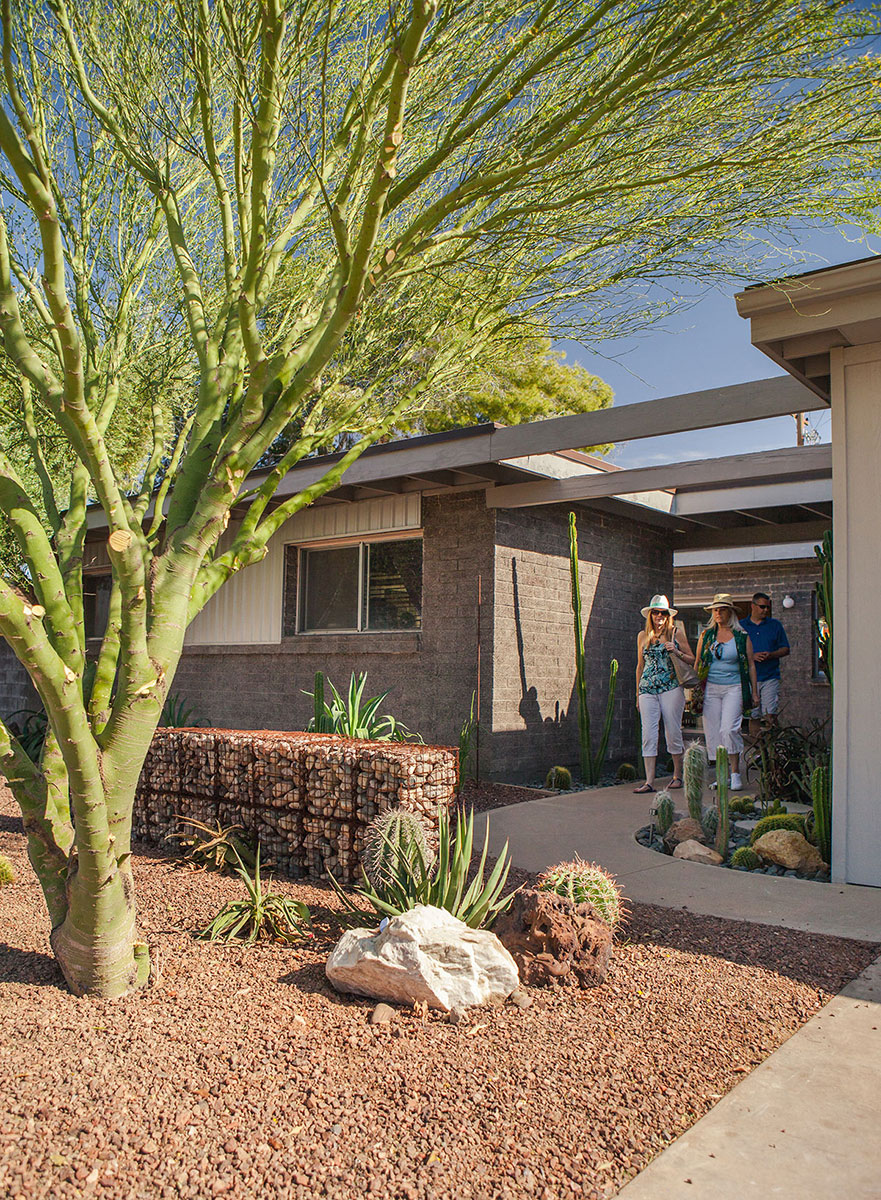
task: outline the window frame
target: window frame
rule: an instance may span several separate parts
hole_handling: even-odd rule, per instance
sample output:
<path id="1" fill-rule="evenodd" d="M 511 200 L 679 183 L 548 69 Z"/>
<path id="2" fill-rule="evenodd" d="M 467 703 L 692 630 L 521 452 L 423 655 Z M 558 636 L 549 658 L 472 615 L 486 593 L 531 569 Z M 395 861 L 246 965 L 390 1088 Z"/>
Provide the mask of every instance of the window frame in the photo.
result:
<path id="1" fill-rule="evenodd" d="M 290 549 L 297 552 L 295 610 L 295 632 L 286 637 L 371 636 L 396 636 L 422 633 L 422 610 L 418 626 L 401 629 L 373 629 L 360 627 L 365 609 L 365 548 L 370 545 L 404 541 L 419 541 L 422 545 L 422 560 L 424 569 L 424 532 L 422 528 L 364 534 L 330 539 L 316 539 L 304 542 L 286 542 L 283 547 L 284 556 Z M 339 549 L 357 545 L 359 550 L 358 569 L 357 617 L 359 627 L 337 629 L 306 629 L 302 627 L 304 616 L 303 589 L 305 579 L 304 562 L 304 552 Z"/>

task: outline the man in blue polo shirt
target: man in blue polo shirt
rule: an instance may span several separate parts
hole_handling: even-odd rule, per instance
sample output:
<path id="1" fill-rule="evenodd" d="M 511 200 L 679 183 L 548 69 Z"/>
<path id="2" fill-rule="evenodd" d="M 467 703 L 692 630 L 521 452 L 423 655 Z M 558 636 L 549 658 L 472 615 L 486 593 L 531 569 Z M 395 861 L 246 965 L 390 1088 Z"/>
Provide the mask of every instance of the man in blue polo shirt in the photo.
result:
<path id="1" fill-rule="evenodd" d="M 748 634 L 753 646 L 759 692 L 759 706 L 751 712 L 750 732 L 758 733 L 759 721 L 766 727 L 776 724 L 779 707 L 780 672 L 780 660 L 790 654 L 790 648 L 786 634 L 780 622 L 771 617 L 771 601 L 767 594 L 758 591 L 752 598 L 751 617 L 743 619 L 741 623 Z"/>

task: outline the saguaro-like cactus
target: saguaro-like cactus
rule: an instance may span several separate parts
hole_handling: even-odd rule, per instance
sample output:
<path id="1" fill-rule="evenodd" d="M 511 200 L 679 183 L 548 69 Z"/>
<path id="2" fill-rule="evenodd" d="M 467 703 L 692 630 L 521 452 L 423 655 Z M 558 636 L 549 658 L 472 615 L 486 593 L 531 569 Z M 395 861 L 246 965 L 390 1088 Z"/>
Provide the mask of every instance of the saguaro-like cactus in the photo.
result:
<path id="1" fill-rule="evenodd" d="M 818 849 L 825 863 L 831 863 L 831 835 L 832 801 L 831 774 L 828 766 L 820 765 L 814 769 L 811 777 L 814 823 Z"/>
<path id="2" fill-rule="evenodd" d="M 716 757 L 718 824 L 716 832 L 715 846 L 716 852 L 720 854 L 723 859 L 727 858 L 730 831 L 729 818 L 729 773 L 728 752 L 724 747 L 718 747 Z"/>
<path id="3" fill-rule="evenodd" d="M 619 664 L 616 659 L 611 659 L 608 685 L 606 709 L 603 728 L 597 753 L 593 754 L 589 711 L 587 697 L 583 624 L 576 521 L 575 513 L 569 512 L 569 532 L 571 596 L 574 624 L 576 680 L 581 770 L 583 783 L 591 785 L 599 782 L 607 751 L 611 728 Z"/>
<path id="4" fill-rule="evenodd" d="M 702 820 L 702 804 L 707 772 L 707 754 L 701 742 L 693 742 L 686 749 L 683 760 L 684 785 L 688 810 L 691 818 L 698 821 Z"/>

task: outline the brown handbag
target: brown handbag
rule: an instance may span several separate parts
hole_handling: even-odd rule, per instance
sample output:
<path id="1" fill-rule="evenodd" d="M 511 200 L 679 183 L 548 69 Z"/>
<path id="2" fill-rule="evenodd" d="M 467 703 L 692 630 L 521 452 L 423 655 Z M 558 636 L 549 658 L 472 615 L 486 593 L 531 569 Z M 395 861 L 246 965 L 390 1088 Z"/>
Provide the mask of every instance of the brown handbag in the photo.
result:
<path id="1" fill-rule="evenodd" d="M 694 666 L 681 658 L 678 653 L 671 653 L 670 658 L 678 683 L 685 689 L 692 689 L 698 686 L 700 681 Z M 676 629 L 674 628 L 672 640 L 676 643 Z"/>

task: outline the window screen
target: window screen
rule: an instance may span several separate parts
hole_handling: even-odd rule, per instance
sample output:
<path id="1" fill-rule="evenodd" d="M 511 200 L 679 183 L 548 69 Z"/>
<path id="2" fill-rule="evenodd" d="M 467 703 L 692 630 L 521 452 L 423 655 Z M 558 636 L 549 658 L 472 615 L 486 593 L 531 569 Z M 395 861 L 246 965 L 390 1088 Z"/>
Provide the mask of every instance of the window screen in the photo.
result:
<path id="1" fill-rule="evenodd" d="M 398 631 L 415 630 L 421 628 L 422 588 L 422 538 L 372 542 L 337 548 L 301 550 L 299 560 L 299 632 L 338 631 Z M 293 623 L 286 614 L 285 629 L 293 632 Z M 287 555 L 296 555 L 296 547 L 287 547 Z"/>
<path id="2" fill-rule="evenodd" d="M 305 630 L 356 630 L 358 626 L 359 600 L 360 552 L 359 545 L 323 550 L 304 550 L 302 559 L 301 628 Z"/>
<path id="3" fill-rule="evenodd" d="M 103 638 L 105 633 L 109 616 L 109 605 L 112 587 L 112 577 L 110 573 L 96 574 L 84 573 L 83 581 L 84 630 L 87 639 Z"/>

